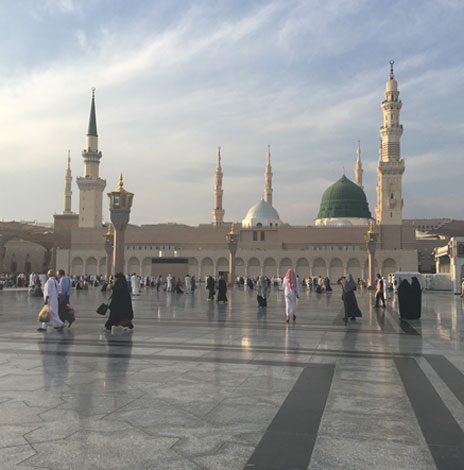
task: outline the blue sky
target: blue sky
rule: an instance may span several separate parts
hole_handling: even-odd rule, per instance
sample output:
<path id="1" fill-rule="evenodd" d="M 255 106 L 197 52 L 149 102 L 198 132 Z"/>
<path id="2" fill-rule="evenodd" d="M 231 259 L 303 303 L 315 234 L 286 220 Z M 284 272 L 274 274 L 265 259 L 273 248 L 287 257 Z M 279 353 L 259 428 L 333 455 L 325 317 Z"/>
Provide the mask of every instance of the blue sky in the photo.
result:
<path id="1" fill-rule="evenodd" d="M 67 148 L 71 149 L 73 178 L 83 174 L 81 151 L 85 144 L 91 86 L 96 87 L 98 129 L 103 157 L 100 167 L 101 176 L 107 180 L 107 191 L 116 187 L 119 172 L 123 171 L 126 187 L 135 193 L 131 222 L 138 223 L 181 222 L 191 224 L 211 222 L 217 145 L 222 145 L 225 220 L 240 221 L 263 193 L 267 144 L 271 144 L 274 179 L 274 204 L 285 222 L 302 225 L 313 224 L 324 189 L 341 176 L 342 166 L 353 180 L 357 142 L 360 138 L 365 188 L 372 214 L 377 201 L 375 191 L 382 101 L 389 68 L 388 61 L 393 58 L 403 105 L 402 155 L 407 161 L 403 181 L 404 217 L 462 217 L 464 112 L 463 2 L 458 0 L 422 1 L 326 0 L 224 1 L 22 0 L 0 2 L 0 124 L 2 129 L 0 141 L 1 214 L 5 219 L 50 221 L 53 213 L 62 211 Z M 78 190 L 73 180 L 73 209 L 78 211 Z M 105 195 L 104 219 L 109 219 Z"/>

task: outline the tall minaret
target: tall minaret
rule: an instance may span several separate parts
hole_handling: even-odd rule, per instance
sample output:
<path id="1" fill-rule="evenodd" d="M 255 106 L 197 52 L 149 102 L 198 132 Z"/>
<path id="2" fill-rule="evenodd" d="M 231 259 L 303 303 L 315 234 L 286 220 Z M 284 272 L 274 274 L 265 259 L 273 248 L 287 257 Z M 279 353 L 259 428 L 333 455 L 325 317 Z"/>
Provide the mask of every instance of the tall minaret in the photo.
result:
<path id="1" fill-rule="evenodd" d="M 271 205 L 272 205 L 272 195 L 273 191 L 272 186 L 272 176 L 273 176 L 271 164 L 270 160 L 271 156 L 270 151 L 270 144 L 268 145 L 267 160 L 265 174 L 265 181 L 264 200 Z"/>
<path id="2" fill-rule="evenodd" d="M 398 225 L 402 223 L 402 210 L 403 206 L 402 191 L 402 175 L 405 169 L 405 162 L 400 156 L 400 138 L 403 132 L 403 128 L 399 121 L 399 117 L 402 104 L 398 98 L 399 96 L 398 86 L 394 76 L 393 66 L 394 62 L 390 60 L 390 75 L 386 85 L 385 99 L 381 105 L 383 113 L 383 124 L 380 129 L 381 145 L 380 156 L 378 168 L 377 201 L 377 206 L 375 210 L 378 224 Z"/>
<path id="3" fill-rule="evenodd" d="M 70 150 L 68 150 L 68 163 L 65 176 L 65 182 L 64 203 L 64 207 L 63 214 L 72 214 L 71 206 L 72 200 L 72 180 L 70 164 Z"/>
<path id="4" fill-rule="evenodd" d="M 92 88 L 90 117 L 86 141 L 86 148 L 82 152 L 82 156 L 84 160 L 84 177 L 78 177 L 77 182 L 80 192 L 79 217 L 79 227 L 87 227 L 94 228 L 102 226 L 102 200 L 103 192 L 106 186 L 106 181 L 99 177 L 99 165 L 102 154 L 98 149 L 98 139 L 95 106 L 95 88 Z"/>
<path id="5" fill-rule="evenodd" d="M 225 212 L 222 207 L 222 201 L 223 193 L 222 184 L 223 174 L 221 166 L 221 147 L 218 147 L 217 166 L 215 174 L 215 187 L 214 191 L 215 207 L 212 212 L 213 216 L 213 226 L 222 226 Z"/>
<path id="6" fill-rule="evenodd" d="M 362 188 L 363 189 L 362 179 L 363 175 L 363 171 L 362 166 L 360 155 L 361 151 L 360 150 L 360 142 L 358 139 L 357 150 L 357 158 L 355 170 L 355 174 L 356 184 Z"/>

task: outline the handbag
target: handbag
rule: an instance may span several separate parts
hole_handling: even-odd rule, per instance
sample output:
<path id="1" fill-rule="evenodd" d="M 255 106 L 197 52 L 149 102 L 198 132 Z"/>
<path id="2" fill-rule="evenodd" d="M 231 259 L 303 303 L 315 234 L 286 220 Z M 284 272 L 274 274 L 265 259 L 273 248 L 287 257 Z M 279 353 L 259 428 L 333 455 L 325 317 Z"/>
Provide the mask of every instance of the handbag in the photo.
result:
<path id="1" fill-rule="evenodd" d="M 50 321 L 50 313 L 48 304 L 45 304 L 40 311 L 38 315 L 38 321 L 41 322 L 46 323 Z"/>
<path id="2" fill-rule="evenodd" d="M 96 312 L 100 315 L 104 316 L 106 313 L 110 305 L 112 300 L 112 296 L 111 296 L 108 301 L 108 303 L 102 303 L 96 310 Z"/>
<path id="3" fill-rule="evenodd" d="M 107 314 L 106 313 L 108 309 L 108 304 L 104 303 L 103 303 L 96 309 L 96 313 L 103 316 Z"/>

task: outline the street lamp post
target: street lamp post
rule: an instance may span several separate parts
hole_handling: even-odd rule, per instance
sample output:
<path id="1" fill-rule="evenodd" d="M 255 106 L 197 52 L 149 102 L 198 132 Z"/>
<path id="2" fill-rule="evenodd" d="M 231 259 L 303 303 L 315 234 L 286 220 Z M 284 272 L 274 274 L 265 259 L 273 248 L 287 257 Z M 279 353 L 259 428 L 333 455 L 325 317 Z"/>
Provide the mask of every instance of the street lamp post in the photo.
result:
<path id="1" fill-rule="evenodd" d="M 104 237 L 105 237 L 105 246 L 104 244 L 106 255 L 106 280 L 109 281 L 112 271 L 113 259 L 112 261 L 113 250 L 113 246 L 114 236 L 111 224 L 108 224 L 108 230 Z"/>
<path id="2" fill-rule="evenodd" d="M 232 286 L 234 285 L 235 275 L 235 256 L 237 249 L 239 235 L 235 233 L 234 224 L 232 224 L 230 232 L 226 236 L 229 252 L 229 285 Z"/>
<path id="3" fill-rule="evenodd" d="M 374 232 L 373 225 L 372 222 L 366 235 L 366 245 L 368 253 L 368 262 L 369 276 L 368 289 L 375 289 L 375 254 L 378 236 L 378 233 Z"/>
<path id="4" fill-rule="evenodd" d="M 123 177 L 121 172 L 118 188 L 115 191 L 108 193 L 110 200 L 110 207 L 111 219 L 114 229 L 113 256 L 113 273 L 123 273 L 125 264 L 124 260 L 125 240 L 125 231 L 129 221 L 130 211 L 132 206 L 134 194 L 127 191 L 123 188 Z"/>

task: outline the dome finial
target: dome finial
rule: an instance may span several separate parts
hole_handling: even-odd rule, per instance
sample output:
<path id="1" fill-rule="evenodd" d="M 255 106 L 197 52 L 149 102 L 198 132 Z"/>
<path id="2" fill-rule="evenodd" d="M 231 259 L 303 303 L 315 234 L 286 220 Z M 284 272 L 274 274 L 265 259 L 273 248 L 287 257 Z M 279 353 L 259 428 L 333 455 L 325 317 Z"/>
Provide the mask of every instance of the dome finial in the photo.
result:
<path id="1" fill-rule="evenodd" d="M 345 177 L 345 168 L 343 165 L 342 170 L 342 177 Z"/>
<path id="2" fill-rule="evenodd" d="M 394 63 L 394 60 L 391 60 L 389 61 L 390 65 L 390 79 L 393 80 L 394 78 L 394 71 L 393 67 Z"/>
<path id="3" fill-rule="evenodd" d="M 91 89 L 91 96 L 93 100 L 95 97 L 95 93 L 96 89 L 97 88 L 93 87 Z"/>
<path id="4" fill-rule="evenodd" d="M 123 187 L 123 175 L 121 171 L 119 179 L 118 188 L 122 189 Z"/>

